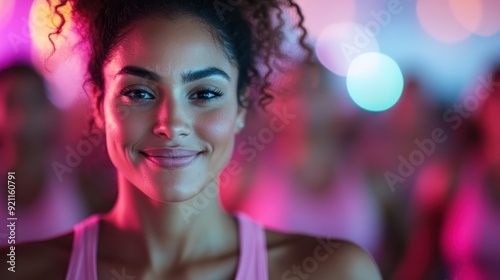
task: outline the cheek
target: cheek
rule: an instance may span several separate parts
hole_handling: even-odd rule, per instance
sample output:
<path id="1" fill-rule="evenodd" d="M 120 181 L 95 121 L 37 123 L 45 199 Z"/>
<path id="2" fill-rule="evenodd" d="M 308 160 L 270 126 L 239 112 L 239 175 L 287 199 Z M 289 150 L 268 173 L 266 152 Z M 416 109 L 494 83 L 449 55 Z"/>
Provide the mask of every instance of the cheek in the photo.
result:
<path id="1" fill-rule="evenodd" d="M 147 116 L 144 114 L 138 114 L 128 107 L 122 106 L 104 106 L 105 110 L 104 114 L 107 143 L 108 150 L 111 158 L 116 166 L 123 157 L 124 156 L 133 156 L 133 154 L 129 152 L 135 143 L 146 133 L 147 127 L 145 124 L 147 123 Z"/>
<path id="2" fill-rule="evenodd" d="M 236 110 L 230 109 L 225 109 L 223 110 L 219 110 L 207 113 L 201 118 L 197 121 L 196 126 L 196 131 L 213 147 L 215 151 L 220 150 L 229 146 L 234 141 L 235 133 Z"/>

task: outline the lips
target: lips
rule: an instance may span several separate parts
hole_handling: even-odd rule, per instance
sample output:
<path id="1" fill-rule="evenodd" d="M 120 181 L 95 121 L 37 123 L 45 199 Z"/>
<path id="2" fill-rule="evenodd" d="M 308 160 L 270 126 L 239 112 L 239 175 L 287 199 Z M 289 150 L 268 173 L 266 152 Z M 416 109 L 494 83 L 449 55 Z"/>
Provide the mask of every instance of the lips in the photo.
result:
<path id="1" fill-rule="evenodd" d="M 142 153 L 148 161 L 160 167 L 170 169 L 181 168 L 189 166 L 198 156 L 202 152 L 197 150 L 182 149 L 178 148 L 174 149 L 168 148 L 153 148 L 149 149 L 146 149 L 140 152 Z"/>

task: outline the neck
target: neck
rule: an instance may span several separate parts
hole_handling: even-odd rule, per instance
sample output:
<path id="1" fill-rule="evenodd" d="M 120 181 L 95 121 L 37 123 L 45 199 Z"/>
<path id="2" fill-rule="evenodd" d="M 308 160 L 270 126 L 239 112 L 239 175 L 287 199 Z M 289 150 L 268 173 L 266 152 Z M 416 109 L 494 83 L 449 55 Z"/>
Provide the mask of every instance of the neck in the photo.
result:
<path id="1" fill-rule="evenodd" d="M 203 191 L 187 201 L 172 203 L 162 203 L 148 197 L 129 182 L 120 174 L 118 179 L 119 193 L 115 206 L 104 218 L 107 224 L 112 242 L 123 251 L 128 250 L 121 257 L 136 264 L 142 262 L 153 269 L 168 269 L 169 264 L 187 263 L 204 259 L 217 255 L 228 248 L 228 244 L 237 244 L 237 226 L 235 220 L 224 212 L 220 206 L 218 196 L 207 196 Z M 122 248 L 124 242 L 127 249 Z M 130 245 L 130 239 L 135 241 Z"/>

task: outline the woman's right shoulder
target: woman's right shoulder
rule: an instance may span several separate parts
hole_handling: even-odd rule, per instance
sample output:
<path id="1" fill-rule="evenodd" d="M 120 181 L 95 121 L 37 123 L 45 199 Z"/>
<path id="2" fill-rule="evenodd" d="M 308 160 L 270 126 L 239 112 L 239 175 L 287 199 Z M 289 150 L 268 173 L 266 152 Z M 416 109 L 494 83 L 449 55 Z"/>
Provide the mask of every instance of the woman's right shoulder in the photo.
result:
<path id="1" fill-rule="evenodd" d="M 66 274 L 69 264 L 71 254 L 73 239 L 73 230 L 54 238 L 40 241 L 35 241 L 5 246 L 0 247 L 0 258 L 1 262 L 0 279 L 65 279 Z"/>

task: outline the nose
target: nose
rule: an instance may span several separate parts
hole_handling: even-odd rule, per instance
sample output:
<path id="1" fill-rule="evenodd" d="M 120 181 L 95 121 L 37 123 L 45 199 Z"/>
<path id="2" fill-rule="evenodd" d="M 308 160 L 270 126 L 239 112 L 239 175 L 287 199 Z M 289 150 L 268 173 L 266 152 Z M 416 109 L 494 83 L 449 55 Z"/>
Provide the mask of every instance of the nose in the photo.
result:
<path id="1" fill-rule="evenodd" d="M 168 139 L 172 140 L 187 136 L 189 135 L 191 130 L 189 123 L 190 123 L 189 114 L 185 111 L 188 111 L 183 106 L 174 100 L 165 101 L 160 104 L 157 111 L 158 113 L 157 120 L 153 129 L 153 133 L 159 137 Z"/>

